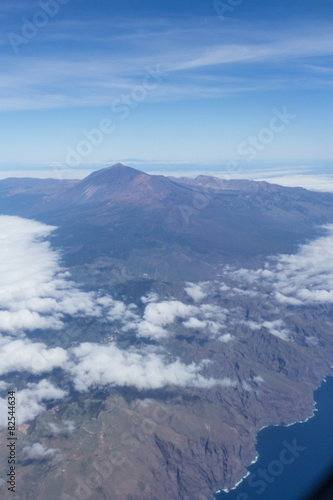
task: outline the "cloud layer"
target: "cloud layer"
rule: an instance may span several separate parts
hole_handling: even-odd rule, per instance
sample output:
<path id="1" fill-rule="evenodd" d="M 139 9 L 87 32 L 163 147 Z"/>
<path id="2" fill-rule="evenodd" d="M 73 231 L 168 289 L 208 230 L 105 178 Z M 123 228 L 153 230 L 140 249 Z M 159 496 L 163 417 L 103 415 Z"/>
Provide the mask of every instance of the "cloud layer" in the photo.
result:
<path id="1" fill-rule="evenodd" d="M 208 388 L 215 385 L 232 386 L 233 382 L 229 379 L 219 380 L 204 378 L 200 373 L 206 364 L 203 360 L 198 366 L 194 362 L 187 366 L 179 360 L 169 361 L 163 355 L 147 350 L 137 350 L 131 349 L 126 351 L 120 349 L 115 345 L 103 346 L 85 343 L 73 350 L 75 361 L 71 370 L 76 389 L 80 391 L 85 391 L 92 387 L 109 385 L 128 386 L 133 386 L 139 389 L 156 389 L 171 385 L 182 387 L 190 386 L 195 387 Z"/>
<path id="2" fill-rule="evenodd" d="M 12 338 L 0 336 L 0 375 L 6 374 L 12 372 L 18 372 L 26 371 L 35 374 L 39 374 L 52 371 L 55 368 L 64 367 L 68 359 L 67 352 L 63 349 L 59 347 L 48 349 L 45 344 L 32 342 L 25 338 L 23 339 L 13 340 Z"/>
<path id="3" fill-rule="evenodd" d="M 302 306 L 310 304 L 323 303 L 333 303 L 333 225 L 329 225 L 324 228 L 326 235 L 299 247 L 298 253 L 290 255 L 280 255 L 271 259 L 264 269 L 259 269 L 255 271 L 244 269 L 232 272 L 231 275 L 237 279 L 251 283 L 255 283 L 259 281 L 274 293 L 275 301 L 281 304 L 288 304 L 296 306 Z"/>
<path id="4" fill-rule="evenodd" d="M 96 387 L 111 386 L 132 386 L 138 389 L 159 389 L 169 385 L 184 387 L 209 388 L 215 386 L 234 387 L 236 382 L 227 377 L 219 379 L 205 377 L 208 360 L 204 359 L 197 363 L 185 363 L 168 352 L 168 340 L 174 338 L 176 332 L 190 332 L 222 343 L 224 349 L 237 348 L 237 327 L 242 325 L 252 331 L 263 330 L 282 342 L 294 340 L 285 318 L 281 317 L 286 305 L 301 307 L 321 303 L 333 304 L 333 225 L 325 227 L 326 235 L 299 247 L 294 255 L 281 255 L 271 258 L 263 268 L 255 270 L 243 269 L 225 269 L 222 280 L 197 284 L 193 283 L 183 284 L 188 304 L 176 299 L 163 300 L 154 292 L 142 298 L 143 313 L 133 304 L 127 305 L 108 296 L 82 292 L 61 269 L 58 255 L 45 240 L 54 229 L 39 223 L 14 217 L 0 217 L 1 239 L 1 264 L 4 276 L 0 289 L 0 313 L 7 313 L 9 319 L 4 328 L 6 334 L 0 334 L 0 377 L 15 372 L 23 372 L 45 377 L 56 368 L 62 369 L 77 391 L 86 392 Z M 44 342 L 33 342 L 26 336 L 29 331 L 40 327 L 41 321 L 49 328 L 62 328 L 64 315 L 89 315 L 110 323 L 116 322 L 124 332 L 132 331 L 139 339 L 148 338 L 154 341 L 154 346 L 144 346 L 122 350 L 115 342 L 105 345 L 85 343 L 66 349 L 62 347 L 48 348 Z M 64 398 L 68 393 L 45 378 L 34 383 L 28 383 L 17 395 L 17 416 L 19 424 L 33 419 L 45 409 L 45 402 Z M 240 305 L 263 299 L 271 305 L 269 316 L 247 320 L 242 306 L 226 309 L 219 305 L 219 292 L 223 296 L 240 297 Z M 7 400 L 3 397 L 0 401 L 0 425 L 5 425 L 7 417 Z M 28 452 L 41 457 L 52 454 L 40 447 Z M 8 390 L 8 384 L 0 379 L 0 391 Z M 64 423 L 64 431 L 73 432 L 73 425 Z M 54 426 L 54 433 L 63 431 Z"/>
<path id="5" fill-rule="evenodd" d="M 65 315 L 86 315 L 97 316 L 101 315 L 101 309 L 95 301 L 93 294 L 81 291 L 74 284 L 68 280 L 68 274 L 63 272 L 60 267 L 60 261 L 58 253 L 52 250 L 49 242 L 44 240 L 56 229 L 35 221 L 9 216 L 0 216 L 0 272 L 1 276 L 0 291 L 0 332 L 15 333 L 19 331 L 51 328 L 60 330 L 63 326 L 63 319 Z"/>
<path id="6" fill-rule="evenodd" d="M 107 346 L 85 343 L 67 350 L 61 347 L 49 348 L 43 342 L 32 342 L 26 335 L 36 329 L 61 329 L 64 325 L 63 321 L 66 316 L 93 316 L 111 324 L 116 321 L 125 331 L 133 329 L 138 337 L 148 337 L 158 340 L 172 334 L 167 328 L 178 321 L 184 322 L 185 328 L 205 328 L 209 331 L 217 330 L 217 323 L 210 318 L 225 318 L 220 309 L 207 304 L 197 305 L 185 304 L 177 300 L 161 301 L 155 293 L 142 298 L 145 308 L 142 318 L 134 304 L 127 305 L 108 296 L 83 292 L 70 279 L 70 274 L 61 270 L 59 254 L 53 250 L 46 239 L 56 229 L 35 221 L 14 217 L 0 216 L 0 269 L 3 278 L 0 287 L 0 316 L 2 335 L 0 332 L 0 376 L 5 376 L 13 372 L 24 372 L 45 377 L 56 368 L 60 368 L 71 377 L 74 387 L 79 391 L 86 391 L 93 387 L 110 385 L 134 386 L 140 389 L 155 389 L 171 385 L 207 388 L 214 385 L 233 386 L 233 382 L 228 379 L 217 380 L 205 378 L 202 374 L 206 362 L 185 364 L 178 359 L 167 358 L 161 349 L 155 351 L 150 348 L 123 350 L 113 343 Z M 45 401 L 64 398 L 66 392 L 44 379 L 19 391 L 17 414 L 19 424 L 31 420 L 45 409 Z M 202 300 L 205 296 L 198 285 L 188 283 L 186 291 L 194 301 Z M 6 420 L 6 399 L 0 399 L 0 422 L 4 424 Z M 4 390 L 9 386 L 0 380 L 0 390 Z"/>
<path id="7" fill-rule="evenodd" d="M 31 383 L 27 384 L 26 388 L 17 392 L 16 396 L 17 400 L 16 415 L 16 424 L 19 425 L 32 420 L 46 409 L 44 402 L 56 400 L 64 398 L 67 392 L 58 388 L 48 381 L 46 380 L 42 380 L 38 383 Z M 0 398 L 0 426 L 6 426 L 8 419 L 8 403 L 7 398 Z"/>

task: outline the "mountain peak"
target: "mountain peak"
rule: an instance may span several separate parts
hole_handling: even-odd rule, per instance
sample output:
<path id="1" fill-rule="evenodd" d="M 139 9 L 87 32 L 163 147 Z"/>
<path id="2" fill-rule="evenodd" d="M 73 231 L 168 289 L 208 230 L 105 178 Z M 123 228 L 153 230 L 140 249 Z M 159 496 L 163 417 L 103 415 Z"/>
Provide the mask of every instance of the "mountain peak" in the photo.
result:
<path id="1" fill-rule="evenodd" d="M 141 171 L 125 165 L 119 162 L 118 162 L 113 165 L 94 172 L 85 178 L 84 181 L 91 179 L 102 178 L 106 181 L 109 176 L 111 180 L 114 180 L 116 176 L 124 176 L 135 177 L 138 175 L 148 175 L 141 172 Z"/>
<path id="2" fill-rule="evenodd" d="M 142 189 L 150 183 L 151 176 L 139 170 L 124 165 L 119 162 L 113 165 L 94 172 L 89 175 L 81 181 L 77 183 L 74 187 L 62 193 L 61 198 L 71 203 L 84 203 L 107 202 L 113 201 L 121 199 L 132 198 L 135 193 L 138 197 Z M 143 198 L 147 198 L 147 194 Z"/>
<path id="3" fill-rule="evenodd" d="M 130 168 L 126 166 L 120 162 L 118 162 L 114 164 L 110 167 L 108 168 Z"/>
<path id="4" fill-rule="evenodd" d="M 118 162 L 108 167 L 106 167 L 95 172 L 109 171 L 112 170 L 124 170 L 129 169 L 136 170 L 131 168 L 133 167 L 129 167 L 125 165 L 120 162 Z"/>
<path id="5" fill-rule="evenodd" d="M 79 182 L 72 188 L 62 192 L 59 196 L 56 196 L 57 200 L 63 203 L 75 204 L 94 203 L 118 203 L 122 201 L 138 205 L 147 205 L 165 203 L 161 200 L 172 199 L 180 195 L 184 197 L 184 187 L 172 182 L 166 177 L 155 175 L 151 175 L 118 162 L 113 165 L 94 172 Z"/>

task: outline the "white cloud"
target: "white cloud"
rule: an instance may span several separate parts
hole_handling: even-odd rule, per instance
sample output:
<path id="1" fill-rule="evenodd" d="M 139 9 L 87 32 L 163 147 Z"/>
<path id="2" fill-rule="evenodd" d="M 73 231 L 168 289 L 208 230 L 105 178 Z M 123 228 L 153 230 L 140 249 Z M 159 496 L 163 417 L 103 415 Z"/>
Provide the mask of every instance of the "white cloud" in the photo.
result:
<path id="1" fill-rule="evenodd" d="M 149 338 L 157 340 L 165 338 L 169 335 L 168 331 L 162 327 L 154 324 L 150 322 L 144 320 L 137 325 L 137 335 L 138 337 L 142 337 Z"/>
<path id="2" fill-rule="evenodd" d="M 76 428 L 75 423 L 74 421 L 65 419 L 65 420 L 62 421 L 63 426 L 64 426 L 66 431 L 70 433 L 73 433 Z"/>
<path id="3" fill-rule="evenodd" d="M 38 329 L 63 329 L 65 316 L 83 316 L 104 317 L 110 321 L 120 321 L 125 324 L 138 319 L 135 312 L 136 306 L 133 304 L 127 305 L 108 296 L 99 296 L 93 292 L 86 292 L 79 289 L 75 283 L 69 280 L 70 274 L 61 270 L 59 253 L 52 249 L 49 242 L 44 240 L 56 229 L 32 220 L 9 216 L 0 216 L 0 271 L 1 275 L 0 292 L 0 331 L 15 334 L 26 331 Z"/>
<path id="4" fill-rule="evenodd" d="M 33 419 L 45 410 L 45 406 L 42 401 L 49 401 L 63 398 L 66 394 L 66 392 L 56 387 L 47 380 L 43 380 L 38 383 L 29 383 L 26 388 L 17 392 L 17 401 L 16 414 L 17 424 L 20 425 Z M 7 407 L 8 401 L 4 398 L 0 398 L 0 427 L 7 425 L 8 410 Z"/>
<path id="5" fill-rule="evenodd" d="M 105 24 L 89 34 L 88 42 L 103 42 L 106 48 L 98 57 L 87 48 L 79 60 L 69 53 L 60 58 L 40 57 L 40 51 L 23 58 L 12 56 L 4 57 L 2 76 L 0 82 L 3 97 L 0 101 L 0 110 L 38 109 L 83 106 L 107 105 L 110 101 L 110 95 L 117 95 L 126 90 L 130 91 L 137 83 L 138 76 L 142 76 L 143 69 L 161 60 L 167 72 L 174 72 L 173 78 L 154 91 L 154 99 L 177 99 L 195 95 L 205 98 L 220 97 L 231 92 L 248 92 L 268 88 L 302 88 L 306 85 L 311 88 L 326 88 L 331 86 L 330 75 L 322 72 L 319 77 L 313 78 L 313 58 L 329 56 L 333 54 L 332 29 L 330 25 L 309 32 L 279 31 L 256 30 L 256 40 L 253 39 L 253 26 L 240 30 L 228 29 L 224 43 L 216 43 L 219 36 L 213 15 L 210 21 L 207 17 L 205 27 L 189 25 L 180 27 L 176 31 L 164 21 L 161 26 L 159 43 L 144 43 L 143 39 L 156 40 L 156 30 L 151 30 L 147 24 L 138 26 L 133 20 L 133 32 L 128 33 L 128 26 L 121 28 L 127 32 L 123 35 L 106 33 Z M 244 72 L 242 77 L 229 72 L 230 64 L 241 67 L 245 64 L 273 64 L 293 64 L 298 76 L 286 77 L 289 72 L 278 78 L 248 76 L 248 72 Z M 82 40 L 82 21 L 69 24 L 57 23 L 60 32 L 49 29 L 44 32 L 39 42 L 55 43 L 58 39 Z M 107 49 L 109 42 L 119 45 L 126 42 L 126 49 L 113 53 L 112 64 Z M 216 84 L 216 70 L 218 66 L 224 68 L 223 75 L 219 75 L 219 85 Z M 167 39 L 169 44 L 161 44 L 161 39 Z M 108 28 L 114 21 L 107 19 Z M 144 38 L 138 29 L 146 31 Z M 308 76 L 305 83 L 304 70 Z M 39 37 L 33 42 L 38 44 Z M 205 71 L 205 80 L 201 78 Z M 140 17 L 140 24 L 145 21 Z M 23 73 L 26 79 L 20 78 Z"/>
<path id="6" fill-rule="evenodd" d="M 145 337 L 157 340 L 167 338 L 171 333 L 169 327 L 177 321 L 185 328 L 194 329 L 207 329 L 208 332 L 215 334 L 225 327 L 223 323 L 226 319 L 226 310 L 214 304 L 188 305 L 176 300 L 169 300 L 171 301 L 149 302 L 145 309 L 142 321 L 138 319 L 127 325 L 127 329 L 132 328 L 137 329 L 137 337 Z M 185 290 L 190 290 L 190 294 L 194 293 L 193 299 L 197 301 L 202 299 L 208 295 L 208 290 L 203 294 L 201 288 L 185 287 Z"/>
<path id="7" fill-rule="evenodd" d="M 287 304 L 297 306 L 302 305 L 302 301 L 293 297 L 288 297 L 284 295 L 279 292 L 276 292 L 275 295 L 275 299 L 282 304 Z"/>
<path id="8" fill-rule="evenodd" d="M 245 391 L 249 392 L 253 391 L 253 389 L 250 384 L 246 381 L 242 381 L 242 387 Z"/>
<path id="9" fill-rule="evenodd" d="M 29 446 L 25 446 L 22 451 L 24 455 L 28 458 L 36 460 L 52 458 L 58 455 L 59 456 L 61 452 L 59 449 L 47 448 L 43 445 L 39 443 L 34 443 L 33 445 Z"/>
<path id="10" fill-rule="evenodd" d="M 108 296 L 104 296 L 96 299 L 96 304 L 103 307 L 106 312 L 106 316 L 109 321 L 113 321 L 120 320 L 125 324 L 129 321 L 137 319 L 137 314 L 136 316 L 135 310 L 137 306 L 133 304 L 126 305 L 125 303 L 118 300 L 115 300 Z"/>
<path id="11" fill-rule="evenodd" d="M 57 435 L 63 433 L 73 433 L 76 427 L 75 426 L 75 422 L 71 420 L 63 420 L 58 424 L 51 422 L 48 424 L 54 434 Z"/>
<path id="12" fill-rule="evenodd" d="M 276 320 L 272 321 L 265 321 L 262 323 L 262 327 L 266 328 L 273 335 L 283 340 L 288 341 L 289 339 L 288 330 L 284 328 L 283 327 L 284 324 L 282 320 Z"/>
<path id="13" fill-rule="evenodd" d="M 259 295 L 259 292 L 252 290 L 244 290 L 237 287 L 234 287 L 231 292 L 231 293 L 241 295 L 247 296 L 254 297 Z"/>
<path id="14" fill-rule="evenodd" d="M 39 328 L 47 328 L 60 329 L 63 325 L 62 319 L 64 315 L 86 315 L 99 316 L 102 308 L 96 304 L 94 294 L 81 291 L 71 282 L 66 279 L 67 275 L 61 272 L 59 254 L 50 248 L 50 244 L 45 240 L 55 228 L 35 221 L 9 216 L 0 216 L 0 272 L 1 276 L 0 293 L 0 331 L 15 333 L 19 330 L 33 330 Z"/>
<path id="15" fill-rule="evenodd" d="M 333 225 L 328 225 L 325 227 L 326 235 L 300 246 L 298 250 L 295 254 L 286 254 L 271 258 L 264 269 L 259 269 L 255 271 L 246 269 L 241 269 L 237 271 L 231 271 L 230 276 L 240 281 L 254 283 L 260 280 L 263 287 L 266 288 L 266 292 L 274 292 L 274 296 L 277 303 L 298 306 L 320 303 L 333 303 Z"/>
<path id="16" fill-rule="evenodd" d="M 176 318 L 186 318 L 196 313 L 198 309 L 194 307 L 175 300 L 176 301 L 164 301 L 157 303 L 150 303 L 145 309 L 144 315 L 144 319 L 149 322 L 156 325 L 165 326 L 174 322 Z"/>
<path id="17" fill-rule="evenodd" d="M 289 332 L 284 326 L 284 322 L 279 319 L 279 320 L 255 322 L 253 321 L 243 321 L 243 323 L 247 325 L 251 330 L 261 330 L 262 328 L 266 328 L 270 334 L 275 336 L 285 341 L 290 341 Z"/>
<path id="18" fill-rule="evenodd" d="M 140 389 L 149 388 L 160 388 L 168 385 L 210 387 L 214 385 L 233 386 L 233 382 L 228 379 L 219 380 L 207 379 L 199 372 L 205 368 L 205 363 L 185 365 L 178 359 L 170 361 L 158 353 L 147 350 L 125 352 L 112 345 L 106 347 L 93 344 L 82 344 L 77 348 L 66 351 L 59 347 L 50 349 L 43 343 L 34 343 L 27 339 L 22 331 L 38 328 L 62 328 L 64 314 L 102 316 L 110 321 L 121 321 L 124 329 L 135 328 L 138 336 L 146 336 L 157 339 L 168 335 L 167 327 L 177 321 L 190 320 L 188 327 L 203 325 L 211 332 L 218 332 L 221 327 L 213 318 L 225 318 L 224 314 L 219 307 L 204 304 L 199 307 L 174 300 L 155 302 L 159 296 L 150 293 L 143 301 L 146 305 L 142 320 L 138 315 L 136 305 L 126 305 L 109 297 L 80 291 L 60 268 L 58 255 L 45 240 L 54 228 L 37 222 L 13 217 L 0 217 L 1 236 L 3 240 L 1 259 L 4 278 L 0 287 L 0 303 L 2 319 L 2 328 L 12 334 L 20 334 L 20 338 L 0 336 L 0 374 L 6 374 L 12 371 L 26 371 L 36 375 L 48 372 L 55 368 L 61 368 L 70 373 L 78 390 L 87 390 L 90 386 L 107 385 L 131 385 Z M 20 423 L 34 418 L 45 409 L 43 401 L 65 397 L 65 392 L 55 387 L 46 379 L 36 384 L 30 384 L 18 394 L 18 418 Z M 196 286 L 190 286 L 196 300 L 205 296 Z M 0 404 L 2 419 L 5 414 L 5 402 L 1 399 Z M 65 427 L 70 433 L 73 429 L 72 424 Z M 54 433 L 59 431 L 54 425 Z"/>
<path id="19" fill-rule="evenodd" d="M 111 309 L 108 313 L 107 318 L 112 321 L 116 320 L 121 320 L 125 323 L 130 320 L 136 319 L 137 317 L 135 311 L 137 307 L 135 304 L 131 304 L 127 305 L 123 303 L 120 301 L 114 301 L 113 305 Z"/>
<path id="20" fill-rule="evenodd" d="M 225 328 L 225 325 L 221 325 L 220 323 L 214 321 L 208 320 L 204 320 L 196 318 L 192 317 L 194 318 L 191 318 L 187 321 L 182 324 L 183 327 L 190 329 L 201 330 L 199 329 L 205 330 L 210 333 L 215 334 L 219 333 L 221 329 Z"/>
<path id="21" fill-rule="evenodd" d="M 170 69 L 177 70 L 181 70 L 233 63 L 247 62 L 248 63 L 286 60 L 286 56 L 290 60 L 300 57 L 333 54 L 333 41 L 330 36 L 327 41 L 318 33 L 310 36 L 289 36 L 287 40 L 281 38 L 281 34 L 275 41 L 268 41 L 264 44 L 249 43 L 245 44 L 240 43 L 217 45 L 209 47 L 204 53 L 199 49 L 193 48 L 192 55 L 183 56 L 183 60 L 173 65 Z M 178 58 L 182 57 L 180 52 Z"/>
<path id="22" fill-rule="evenodd" d="M 151 292 L 145 296 L 141 297 L 141 300 L 144 304 L 152 302 L 157 302 L 159 300 L 159 296 L 155 293 L 153 292 Z"/>
<path id="23" fill-rule="evenodd" d="M 51 371 L 55 368 L 60 367 L 64 367 L 67 360 L 67 354 L 65 350 L 59 347 L 47 349 L 45 344 L 32 342 L 27 339 L 23 339 L 13 340 L 12 338 L 0 336 L 0 375 L 16 371 L 27 371 L 34 374 L 38 374 Z"/>
<path id="24" fill-rule="evenodd" d="M 47 425 L 49 426 L 53 433 L 53 434 L 57 434 L 56 435 L 61 433 L 61 428 L 55 423 L 51 422 Z"/>
<path id="25" fill-rule="evenodd" d="M 204 285 L 202 284 L 188 283 L 188 285 L 185 289 L 185 291 L 195 302 L 199 302 L 204 298 L 205 298 L 207 294 L 204 290 Z"/>
<path id="26" fill-rule="evenodd" d="M 80 391 L 86 391 L 91 387 L 108 385 L 133 386 L 139 389 L 155 389 L 164 387 L 168 385 L 176 385 L 180 387 L 192 386 L 197 387 L 211 387 L 215 385 L 233 386 L 234 382 L 227 378 L 222 380 L 208 379 L 200 374 L 205 365 L 204 361 L 199 365 L 192 364 L 186 365 L 179 360 L 168 362 L 165 357 L 155 352 L 131 349 L 127 351 L 122 350 L 113 344 L 109 346 L 101 346 L 94 344 L 85 343 L 73 349 L 74 361 L 70 370 L 73 377 L 76 389 Z"/>
<path id="27" fill-rule="evenodd" d="M 219 306 L 212 304 L 202 304 L 200 307 L 200 313 L 204 318 L 209 319 L 221 321 L 225 321 L 226 317 L 227 310 L 223 309 Z"/>
<path id="28" fill-rule="evenodd" d="M 56 387 L 47 380 L 43 380 L 36 384 L 28 384 L 26 389 L 18 392 L 17 399 L 17 420 L 20 425 L 25 422 L 32 420 L 39 414 L 45 410 L 45 406 L 41 403 L 44 401 L 48 401 L 61 399 L 67 395 L 65 391 Z"/>
<path id="29" fill-rule="evenodd" d="M 323 192 L 333 192 L 333 176 L 331 175 L 318 174 L 314 175 L 310 174 L 297 174 L 293 175 L 287 174 L 289 175 L 283 175 L 268 177 L 259 177 L 254 180 L 261 181 L 266 181 L 270 183 L 276 184 L 287 187 L 302 187 L 309 190 Z"/>
<path id="30" fill-rule="evenodd" d="M 187 321 L 183 323 L 183 325 L 185 328 L 194 329 L 203 329 L 207 328 L 207 321 L 200 320 L 196 318 L 192 317 Z"/>
<path id="31" fill-rule="evenodd" d="M 243 323 L 247 325 L 250 329 L 254 331 L 256 330 L 260 330 L 262 327 L 262 325 L 263 324 L 252 321 L 243 321 Z"/>
<path id="32" fill-rule="evenodd" d="M 176 323 L 183 328 L 206 330 L 215 335 L 219 334 L 218 340 L 227 343 L 235 338 L 230 332 L 221 335 L 220 331 L 227 326 L 228 311 L 215 304 L 208 303 L 192 305 L 185 304 L 177 300 L 157 301 L 159 297 L 151 293 L 142 300 L 145 305 L 143 317 L 139 318 L 137 308 L 112 299 L 82 292 L 74 285 L 60 269 L 58 256 L 44 240 L 53 228 L 31 221 L 8 217 L 0 217 L 1 239 L 5 249 L 3 254 L 9 265 L 0 264 L 4 271 L 4 285 L 0 285 L 0 306 L 14 319 L 16 314 L 22 314 L 22 326 L 9 329 L 10 333 L 34 327 L 23 315 L 27 311 L 50 324 L 54 321 L 62 322 L 62 307 L 69 314 L 89 314 L 98 317 L 104 316 L 111 321 L 121 321 L 125 328 L 135 328 L 138 335 L 158 339 L 170 334 L 168 328 Z M 0 336 L 0 375 L 15 371 L 27 371 L 34 374 L 45 373 L 57 367 L 62 368 L 71 376 L 77 390 L 85 391 L 98 386 L 133 386 L 139 389 L 156 389 L 171 385 L 206 388 L 218 385 L 229 387 L 235 386 L 235 382 L 227 378 L 221 380 L 209 379 L 204 376 L 206 362 L 186 364 L 177 359 L 166 357 L 162 351 L 150 348 L 121 350 L 114 343 L 107 346 L 85 343 L 68 351 L 58 347 L 50 349 L 43 343 L 34 343 L 24 337 L 18 338 Z M 224 271 L 229 279 L 241 282 L 244 288 L 235 287 L 237 292 L 247 292 L 247 283 L 255 283 L 259 280 L 264 294 L 268 297 L 275 299 L 277 305 L 284 303 L 298 306 L 320 302 L 333 303 L 333 226 L 328 226 L 326 235 L 300 247 L 297 253 L 292 255 L 280 255 L 269 260 L 265 268 L 256 270 Z M 44 402 L 63 398 L 66 393 L 45 380 L 35 384 L 30 384 L 18 393 L 18 420 L 19 424 L 33 419 L 46 408 Z M 265 328 L 271 334 L 285 341 L 290 340 L 290 333 L 283 320 L 270 317 L 246 322 L 247 326 L 254 330 Z M 186 284 L 186 291 L 196 302 L 208 296 L 215 288 L 206 283 L 203 291 L 202 285 Z M 54 424 L 53 432 L 74 431 L 73 422 Z M 5 425 L 7 417 L 7 399 L 0 399 L 0 423 Z M 25 255 L 15 248 L 22 239 Z M 260 384 L 263 380 L 259 376 L 252 381 Z M 15 227 L 16 233 L 10 229 L 10 222 Z M 10 289 L 6 296 L 5 285 Z M 5 234 L 9 242 L 3 240 Z M 222 285 L 216 283 L 217 290 Z"/>
<path id="33" fill-rule="evenodd" d="M 227 343 L 235 339 L 235 337 L 230 334 L 225 334 L 221 336 L 217 339 L 220 341 L 224 343 Z"/>
<path id="34" fill-rule="evenodd" d="M 146 306 L 143 317 L 143 321 L 139 322 L 137 329 L 139 337 L 147 337 L 157 339 L 167 337 L 169 333 L 164 327 L 175 322 L 176 319 L 184 319 L 194 315 L 198 312 L 198 308 L 194 306 L 184 304 L 179 301 L 174 300 L 172 301 L 164 301 L 156 303 L 150 303 Z"/>
<path id="35" fill-rule="evenodd" d="M 304 304 L 323 302 L 333 303 L 333 225 L 326 226 L 327 235 L 301 246 L 296 255 L 282 255 L 278 257 L 275 273 L 275 289 L 279 293 L 283 296 L 301 301 Z"/>
<path id="36" fill-rule="evenodd" d="M 230 287 L 228 286 L 224 283 L 223 283 L 220 288 L 220 290 L 224 292 L 230 290 Z"/>

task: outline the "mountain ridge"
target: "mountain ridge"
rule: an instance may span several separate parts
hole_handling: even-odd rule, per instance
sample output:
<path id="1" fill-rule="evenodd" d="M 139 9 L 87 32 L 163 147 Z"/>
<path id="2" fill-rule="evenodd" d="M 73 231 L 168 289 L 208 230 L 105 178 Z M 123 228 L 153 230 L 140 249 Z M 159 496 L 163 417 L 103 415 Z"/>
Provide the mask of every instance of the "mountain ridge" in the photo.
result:
<path id="1" fill-rule="evenodd" d="M 57 193 L 51 197 L 49 201 L 60 201 L 72 204 L 99 203 L 104 202 L 127 201 L 145 205 L 153 203 L 158 203 L 169 197 L 180 195 L 188 190 L 188 186 L 183 186 L 161 175 L 151 175 L 120 163 L 116 164 L 94 172 L 89 175 L 69 189 L 61 193 Z"/>
<path id="2" fill-rule="evenodd" d="M 0 209 L 3 214 L 22 216 L 59 227 L 53 238 L 63 249 L 66 261 L 72 266 L 75 261 L 88 262 L 95 258 L 108 256 L 120 260 L 126 257 L 132 272 L 166 280 L 184 279 L 189 281 L 215 276 L 217 262 L 232 264 L 241 260 L 243 266 L 251 266 L 260 258 L 279 253 L 291 253 L 301 244 L 322 233 L 321 226 L 333 221 L 333 194 L 312 192 L 301 188 L 288 188 L 251 181 L 225 180 L 204 176 L 184 181 L 145 173 L 118 163 L 110 167 L 94 172 L 82 180 L 70 185 L 65 181 L 54 182 L 54 191 L 50 193 L 50 188 L 42 189 L 43 182 L 36 180 L 36 191 L 32 189 L 33 181 L 29 180 L 26 190 L 19 179 L 20 189 L 15 190 L 15 182 L 10 181 L 10 188 L 6 189 L 6 181 L 0 181 Z M 51 184 L 46 181 L 45 188 Z"/>
<path id="3" fill-rule="evenodd" d="M 110 166 L 93 172 L 82 179 L 58 179 L 20 178 L 10 177 L 0 181 L 0 195 L 11 196 L 18 194 L 41 194 L 49 201 L 61 200 L 62 202 L 85 203 L 97 203 L 121 199 L 124 201 L 128 198 L 136 202 L 140 202 L 140 194 L 142 203 L 149 203 L 149 199 L 161 200 L 169 195 L 174 189 L 179 193 L 198 192 L 203 192 L 208 196 L 220 193 L 242 192 L 253 193 L 261 191 L 272 192 L 308 192 L 304 188 L 296 187 L 285 187 L 263 181 L 256 181 L 244 179 L 224 179 L 219 177 L 200 174 L 196 178 L 167 176 L 146 173 L 118 162 Z"/>

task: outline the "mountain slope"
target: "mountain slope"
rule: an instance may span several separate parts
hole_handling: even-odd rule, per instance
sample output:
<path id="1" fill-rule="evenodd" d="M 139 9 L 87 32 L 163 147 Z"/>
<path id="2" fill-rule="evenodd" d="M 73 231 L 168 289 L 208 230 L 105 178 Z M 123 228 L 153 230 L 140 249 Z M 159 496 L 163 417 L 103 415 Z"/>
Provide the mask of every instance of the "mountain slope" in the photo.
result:
<path id="1" fill-rule="evenodd" d="M 0 181 L 0 209 L 2 213 L 19 215 L 36 219 L 60 227 L 52 240 L 64 249 L 65 261 L 69 265 L 76 263 L 90 263 L 101 257 L 113 258 L 116 265 L 126 259 L 128 267 L 134 275 L 146 274 L 152 278 L 195 280 L 214 276 L 216 264 L 233 264 L 236 260 L 246 266 L 252 266 L 267 255 L 292 252 L 300 244 L 320 233 L 320 225 L 333 222 L 333 195 L 328 193 L 315 193 L 299 188 L 289 188 L 248 181 L 225 181 L 211 177 L 201 176 L 194 180 L 172 179 L 161 176 L 150 175 L 120 164 L 98 171 L 64 189 L 45 190 L 45 195 L 26 192 L 7 191 L 3 186 L 6 181 Z M 36 179 L 36 186 L 41 183 Z"/>
<path id="2" fill-rule="evenodd" d="M 163 176 L 153 176 L 118 163 L 110 167 L 94 172 L 70 189 L 54 196 L 51 200 L 64 202 L 68 204 L 104 203 L 112 203 L 120 201 L 125 201 L 135 203 L 141 205 L 148 205 L 157 203 L 170 197 L 181 196 L 189 189 L 180 185 Z"/>

